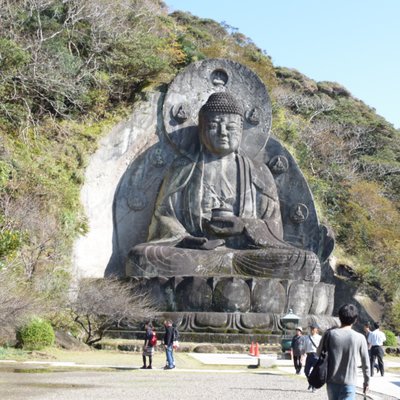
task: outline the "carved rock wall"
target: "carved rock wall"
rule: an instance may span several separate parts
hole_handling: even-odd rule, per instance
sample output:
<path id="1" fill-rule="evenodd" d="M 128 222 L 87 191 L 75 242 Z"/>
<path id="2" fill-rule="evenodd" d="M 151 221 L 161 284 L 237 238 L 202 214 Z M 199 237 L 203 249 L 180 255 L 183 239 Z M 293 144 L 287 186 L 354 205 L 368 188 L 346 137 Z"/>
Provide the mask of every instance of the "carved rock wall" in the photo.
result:
<path id="1" fill-rule="evenodd" d="M 157 126 L 158 118 L 157 114 L 158 106 L 162 93 L 150 93 L 148 101 L 139 104 L 129 119 L 117 125 L 100 141 L 98 149 L 91 157 L 85 173 L 85 182 L 81 191 L 81 202 L 88 219 L 89 231 L 75 242 L 73 252 L 73 264 L 76 277 L 100 277 L 104 276 L 106 268 L 113 274 L 121 275 L 118 267 L 120 263 L 119 257 L 125 256 L 112 251 L 117 245 L 113 218 L 118 218 L 122 220 L 137 209 L 142 207 L 144 200 L 142 195 L 144 191 L 133 182 L 132 186 L 131 197 L 124 196 L 118 204 L 118 209 L 115 208 L 115 194 L 124 182 L 120 182 L 132 162 L 159 141 Z M 135 227 L 123 223 L 117 224 L 121 233 L 119 240 L 126 238 L 135 239 L 135 232 L 138 228 L 144 230 L 146 229 L 139 224 Z M 143 239 L 148 233 L 142 232 Z M 131 243 L 124 245 L 129 248 Z M 117 211 L 117 216 L 113 215 Z"/>

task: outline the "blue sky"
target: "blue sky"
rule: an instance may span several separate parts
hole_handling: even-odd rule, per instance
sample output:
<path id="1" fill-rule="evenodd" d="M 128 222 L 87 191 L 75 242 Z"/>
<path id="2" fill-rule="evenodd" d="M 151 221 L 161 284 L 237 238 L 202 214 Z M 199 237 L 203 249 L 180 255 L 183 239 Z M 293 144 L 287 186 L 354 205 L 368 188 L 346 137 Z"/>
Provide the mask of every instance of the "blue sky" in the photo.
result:
<path id="1" fill-rule="evenodd" d="M 188 11 L 199 17 L 208 18 L 231 25 L 253 40 L 256 45 L 267 52 L 272 58 L 274 65 L 294 68 L 317 81 L 333 81 L 342 84 L 355 96 L 373 108 L 396 127 L 400 129 L 400 0 L 270 0 L 242 0 L 238 1 L 226 0 L 165 0 L 170 11 L 179 10 Z"/>

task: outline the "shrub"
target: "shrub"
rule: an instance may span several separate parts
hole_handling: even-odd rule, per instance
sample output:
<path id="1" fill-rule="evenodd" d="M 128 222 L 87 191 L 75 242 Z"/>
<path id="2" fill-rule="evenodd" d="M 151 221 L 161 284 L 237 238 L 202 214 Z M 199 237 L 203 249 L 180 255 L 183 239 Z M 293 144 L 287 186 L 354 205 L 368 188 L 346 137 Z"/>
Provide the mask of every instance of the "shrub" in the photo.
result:
<path id="1" fill-rule="evenodd" d="M 40 318 L 32 318 L 26 325 L 21 328 L 18 334 L 18 339 L 21 343 L 24 348 L 30 350 L 40 350 L 47 346 L 53 345 L 55 340 L 55 334 L 53 329 L 50 323 Z"/>
<path id="2" fill-rule="evenodd" d="M 388 330 L 384 330 L 384 332 L 386 336 L 386 341 L 384 342 L 384 346 L 392 347 L 396 347 L 397 345 L 397 340 L 396 336 L 393 332 Z"/>

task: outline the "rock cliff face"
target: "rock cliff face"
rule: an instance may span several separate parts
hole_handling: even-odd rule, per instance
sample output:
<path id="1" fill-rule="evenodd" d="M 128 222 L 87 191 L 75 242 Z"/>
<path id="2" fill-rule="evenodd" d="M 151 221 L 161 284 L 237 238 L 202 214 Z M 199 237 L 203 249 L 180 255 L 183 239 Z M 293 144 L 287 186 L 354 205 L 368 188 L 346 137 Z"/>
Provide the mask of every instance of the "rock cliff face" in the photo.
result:
<path id="1" fill-rule="evenodd" d="M 113 247 L 128 249 L 135 242 L 136 232 L 140 231 L 142 239 L 146 239 L 145 227 L 124 225 L 124 221 L 131 214 L 147 206 L 147 201 L 137 185 L 130 198 L 124 196 L 126 187 L 132 187 L 137 183 L 125 178 L 127 171 L 131 170 L 133 162 L 150 148 L 159 142 L 157 124 L 158 120 L 157 111 L 161 93 L 151 93 L 148 100 L 139 104 L 135 109 L 130 118 L 114 127 L 111 132 L 100 141 L 98 149 L 90 159 L 85 176 L 85 182 L 81 192 L 81 200 L 88 219 L 89 232 L 76 241 L 73 252 L 73 262 L 75 274 L 82 277 L 103 277 L 107 271 L 111 274 L 122 275 L 122 270 L 120 265 L 127 252 L 115 253 L 113 257 Z M 114 220 L 120 220 L 118 235 L 114 230 Z M 120 201 L 115 201 L 116 192 L 123 192 Z"/>

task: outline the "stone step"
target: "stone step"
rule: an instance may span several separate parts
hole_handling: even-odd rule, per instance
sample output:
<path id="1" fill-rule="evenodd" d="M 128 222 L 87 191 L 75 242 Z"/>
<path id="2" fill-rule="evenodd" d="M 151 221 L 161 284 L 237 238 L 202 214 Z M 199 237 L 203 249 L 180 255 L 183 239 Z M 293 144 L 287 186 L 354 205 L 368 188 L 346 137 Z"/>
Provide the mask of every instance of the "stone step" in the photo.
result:
<path id="1" fill-rule="evenodd" d="M 193 342 L 179 341 L 179 352 L 196 353 L 217 353 L 242 354 L 249 355 L 251 345 L 243 343 L 225 343 Z M 113 350 L 135 352 L 142 352 L 143 348 L 143 339 L 125 339 L 108 337 L 105 338 L 94 347 L 104 350 Z M 259 350 L 260 354 L 281 354 L 281 349 L 280 345 L 273 344 L 259 343 Z M 165 350 L 162 344 L 162 336 L 158 339 L 158 344 L 155 348 L 155 352 L 162 352 Z"/>
<path id="2" fill-rule="evenodd" d="M 202 332 L 180 332 L 179 337 L 180 342 L 206 343 L 233 344 L 249 345 L 253 342 L 257 342 L 261 344 L 280 346 L 282 335 L 266 334 L 246 334 L 224 333 Z M 106 335 L 111 338 L 144 340 L 144 332 L 142 331 L 122 329 L 108 330 Z M 157 333 L 159 339 L 163 338 L 163 331 Z"/>

